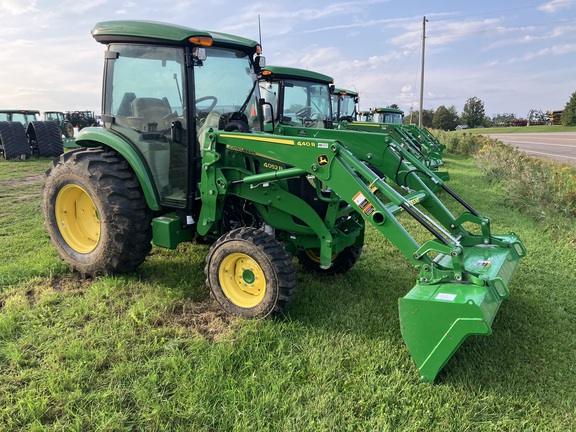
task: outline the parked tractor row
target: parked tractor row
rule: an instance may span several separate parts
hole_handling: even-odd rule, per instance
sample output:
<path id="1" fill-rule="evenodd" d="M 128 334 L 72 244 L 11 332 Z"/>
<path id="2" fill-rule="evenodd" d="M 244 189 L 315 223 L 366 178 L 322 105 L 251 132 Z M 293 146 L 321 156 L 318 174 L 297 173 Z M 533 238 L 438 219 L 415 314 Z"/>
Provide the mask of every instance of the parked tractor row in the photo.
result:
<path id="1" fill-rule="evenodd" d="M 62 154 L 48 170 L 42 196 L 45 225 L 60 256 L 74 270 L 85 276 L 130 272 L 144 262 L 153 245 L 174 249 L 181 243 L 201 239 L 212 244 L 205 261 L 206 282 L 215 301 L 228 313 L 250 317 L 264 317 L 285 312 L 297 295 L 296 257 L 302 269 L 326 276 L 351 271 L 362 255 L 367 224 L 395 246 L 414 266 L 415 285 L 399 302 L 401 332 L 423 380 L 431 382 L 468 335 L 491 333 L 491 325 L 502 301 L 507 298 L 513 273 L 526 251 L 517 234 L 493 234 L 489 219 L 447 186 L 443 178 L 414 152 L 403 145 L 399 129 L 382 129 L 378 133 L 355 130 L 334 119 L 331 109 L 331 78 L 311 71 L 266 66 L 258 42 L 235 36 L 160 23 L 129 21 L 98 22 L 91 32 L 96 41 L 106 45 L 101 127 L 88 127 L 79 132 L 75 143 L 82 147 Z M 411 232 L 415 221 L 430 237 L 419 242 Z M 443 200 L 460 211 L 452 215 Z M 374 281 L 386 290 L 388 281 Z"/>

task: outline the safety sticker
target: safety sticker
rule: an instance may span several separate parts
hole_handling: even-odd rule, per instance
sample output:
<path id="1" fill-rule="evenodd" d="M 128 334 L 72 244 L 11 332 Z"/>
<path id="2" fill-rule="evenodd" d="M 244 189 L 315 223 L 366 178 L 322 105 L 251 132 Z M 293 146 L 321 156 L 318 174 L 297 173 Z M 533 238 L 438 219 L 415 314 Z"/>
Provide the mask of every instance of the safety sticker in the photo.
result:
<path id="1" fill-rule="evenodd" d="M 353 200 L 361 209 L 371 203 L 369 203 L 369 202 L 361 192 L 359 192 L 354 196 Z"/>
<path id="2" fill-rule="evenodd" d="M 476 266 L 477 267 L 489 267 L 491 263 L 493 258 L 491 256 L 489 259 L 485 260 L 481 260 L 477 261 Z"/>
<path id="3" fill-rule="evenodd" d="M 375 209 L 374 207 L 366 198 L 361 192 L 358 192 L 353 198 L 353 200 L 368 218 L 370 216 L 374 213 Z"/>
<path id="4" fill-rule="evenodd" d="M 436 296 L 435 300 L 441 300 L 452 301 L 456 298 L 456 294 L 440 293 Z"/>

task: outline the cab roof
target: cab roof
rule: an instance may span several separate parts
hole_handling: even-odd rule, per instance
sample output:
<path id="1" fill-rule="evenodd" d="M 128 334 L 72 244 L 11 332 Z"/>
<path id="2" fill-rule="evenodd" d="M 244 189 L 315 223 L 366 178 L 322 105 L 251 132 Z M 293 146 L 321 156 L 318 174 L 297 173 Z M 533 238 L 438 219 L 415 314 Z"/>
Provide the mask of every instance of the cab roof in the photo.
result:
<path id="1" fill-rule="evenodd" d="M 262 77 L 266 78 L 268 77 L 284 79 L 300 79 L 329 84 L 333 83 L 333 78 L 327 75 L 312 71 L 303 69 L 289 67 L 275 66 L 266 66 L 260 73 Z"/>
<path id="2" fill-rule="evenodd" d="M 354 96 L 358 96 L 358 92 L 350 90 L 345 89 L 335 88 L 332 93 L 335 94 Z"/>
<path id="3" fill-rule="evenodd" d="M 388 113 L 403 114 L 405 113 L 401 110 L 393 108 L 374 108 L 373 112 L 380 113 Z"/>
<path id="4" fill-rule="evenodd" d="M 96 41 L 103 43 L 126 42 L 154 43 L 158 44 L 162 43 L 172 45 L 185 45 L 190 43 L 189 38 L 195 36 L 210 36 L 214 41 L 214 45 L 221 46 L 237 47 L 237 48 L 254 50 L 258 44 L 256 41 L 224 33 L 195 29 L 182 26 L 159 22 L 145 21 L 126 20 L 124 21 L 112 21 L 100 22 L 95 25 L 91 32 Z"/>

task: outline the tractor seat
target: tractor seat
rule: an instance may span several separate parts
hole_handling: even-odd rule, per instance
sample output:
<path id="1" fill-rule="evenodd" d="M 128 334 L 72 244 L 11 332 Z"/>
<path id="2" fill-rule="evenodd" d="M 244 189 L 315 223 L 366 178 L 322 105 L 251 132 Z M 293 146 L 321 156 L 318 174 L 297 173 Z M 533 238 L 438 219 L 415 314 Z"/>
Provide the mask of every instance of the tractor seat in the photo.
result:
<path id="1" fill-rule="evenodd" d="M 143 126 L 143 130 L 151 132 L 167 130 L 171 125 L 164 119 L 172 113 L 168 100 L 146 97 L 141 98 L 136 98 L 132 103 L 132 110 L 134 117 L 141 119 Z"/>

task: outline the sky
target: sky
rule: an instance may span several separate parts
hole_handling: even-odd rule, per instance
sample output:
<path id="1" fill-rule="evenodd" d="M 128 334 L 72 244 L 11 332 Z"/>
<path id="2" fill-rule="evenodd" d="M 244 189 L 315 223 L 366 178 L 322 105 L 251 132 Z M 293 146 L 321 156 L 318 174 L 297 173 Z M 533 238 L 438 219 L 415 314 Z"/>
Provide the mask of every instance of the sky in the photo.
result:
<path id="1" fill-rule="evenodd" d="M 576 0 L 520 0 L 471 2 L 451 0 L 440 1 L 382 0 L 345 1 L 331 0 L 302 1 L 298 0 L 210 0 L 92 0 L 85 2 L 74 0 L 0 0 L 0 109 L 75 110 L 92 110 L 100 114 L 104 46 L 90 36 L 96 22 L 112 20 L 142 20 L 167 22 L 199 29 L 230 33 L 255 40 L 259 39 L 258 20 L 260 16 L 263 52 L 269 65 L 291 66 L 317 71 L 333 77 L 337 87 L 359 91 L 361 110 L 395 104 L 406 112 L 419 107 L 422 50 L 423 18 L 427 19 L 426 26 L 423 98 L 423 109 L 455 106 L 459 114 L 470 97 L 478 97 L 484 104 L 486 116 L 512 112 L 518 117 L 526 117 L 531 109 L 546 111 L 562 109 L 576 90 Z"/>

